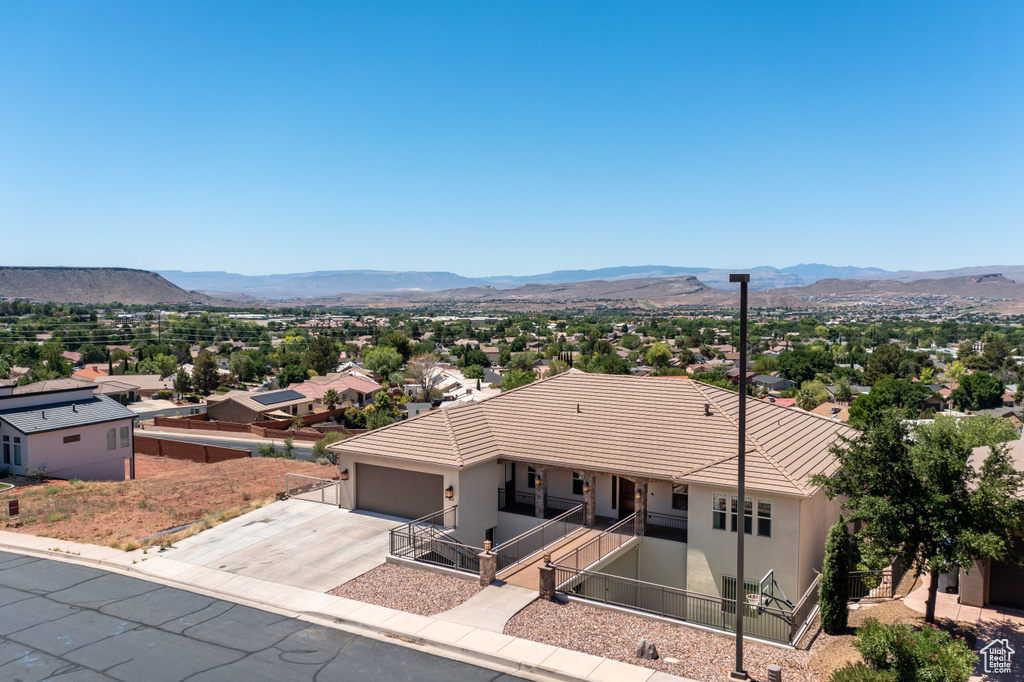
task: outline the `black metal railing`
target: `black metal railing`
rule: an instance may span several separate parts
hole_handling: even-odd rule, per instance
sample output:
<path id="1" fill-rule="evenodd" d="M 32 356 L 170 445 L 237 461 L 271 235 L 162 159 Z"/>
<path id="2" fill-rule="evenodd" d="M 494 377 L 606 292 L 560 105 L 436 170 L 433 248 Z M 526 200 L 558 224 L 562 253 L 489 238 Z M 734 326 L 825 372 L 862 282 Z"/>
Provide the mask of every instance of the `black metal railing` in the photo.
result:
<path id="1" fill-rule="evenodd" d="M 529 516 L 535 516 L 536 495 L 531 492 L 517 491 L 498 488 L 498 511 Z M 576 500 L 548 496 L 545 501 L 545 518 L 551 519 L 581 504 Z"/>
<path id="2" fill-rule="evenodd" d="M 804 594 L 794 607 L 792 612 L 791 633 L 790 637 L 792 645 L 796 645 L 797 641 L 803 635 L 804 626 L 810 622 L 818 610 L 818 588 L 819 576 L 816 575 L 811 584 Z"/>
<path id="3" fill-rule="evenodd" d="M 420 535 L 402 540 L 398 547 L 392 546 L 391 554 L 398 557 L 475 574 L 480 573 L 479 554 L 485 550 L 471 546 L 443 536 L 432 537 Z"/>
<path id="4" fill-rule="evenodd" d="M 849 601 L 878 598 L 880 599 L 891 598 L 894 594 L 896 583 L 891 569 L 868 571 L 851 571 L 848 576 L 849 594 Z"/>
<path id="5" fill-rule="evenodd" d="M 585 569 L 593 565 L 612 552 L 621 547 L 636 536 L 637 524 L 637 515 L 633 514 L 612 526 L 585 544 L 566 554 L 557 557 L 555 561 L 561 566 L 577 569 Z"/>
<path id="6" fill-rule="evenodd" d="M 647 512 L 644 531 L 645 536 L 687 543 L 687 518 Z"/>
<path id="7" fill-rule="evenodd" d="M 565 513 L 495 547 L 493 551 L 497 554 L 497 570 L 501 571 L 519 562 L 555 541 L 576 531 L 585 526 L 585 504 L 580 504 Z"/>
<path id="8" fill-rule="evenodd" d="M 730 632 L 735 630 L 736 600 L 701 594 L 681 589 L 554 564 L 556 583 L 560 592 L 603 603 L 624 607 Z M 749 603 L 743 609 L 745 634 L 788 644 L 791 636 L 790 614 L 780 609 Z"/>

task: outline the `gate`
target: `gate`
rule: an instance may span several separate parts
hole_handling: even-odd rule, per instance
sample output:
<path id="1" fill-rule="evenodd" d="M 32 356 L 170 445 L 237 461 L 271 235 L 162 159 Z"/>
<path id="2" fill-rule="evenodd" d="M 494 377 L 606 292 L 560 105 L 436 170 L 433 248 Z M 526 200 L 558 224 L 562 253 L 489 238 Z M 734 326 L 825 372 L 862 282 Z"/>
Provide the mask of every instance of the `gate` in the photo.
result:
<path id="1" fill-rule="evenodd" d="M 329 504 L 336 506 L 341 506 L 341 484 L 339 480 L 321 478 L 291 473 L 285 474 L 284 491 L 286 497 L 300 499 Z"/>

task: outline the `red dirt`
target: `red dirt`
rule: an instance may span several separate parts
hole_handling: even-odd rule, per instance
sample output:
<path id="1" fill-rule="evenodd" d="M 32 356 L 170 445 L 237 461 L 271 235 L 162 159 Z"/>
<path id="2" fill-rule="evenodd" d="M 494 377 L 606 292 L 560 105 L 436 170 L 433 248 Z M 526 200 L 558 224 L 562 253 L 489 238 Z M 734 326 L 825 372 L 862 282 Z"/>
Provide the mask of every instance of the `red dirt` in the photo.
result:
<path id="1" fill-rule="evenodd" d="M 96 544 L 121 545 L 228 510 L 236 510 L 272 500 L 278 488 L 278 479 L 288 473 L 313 474 L 313 463 L 271 458 L 247 458 L 206 465 L 154 457 L 136 456 L 137 480 L 120 482 L 72 482 L 52 480 L 39 484 L 23 485 L 0 494 L 0 503 L 15 497 L 20 499 L 22 527 L 7 530 Z"/>

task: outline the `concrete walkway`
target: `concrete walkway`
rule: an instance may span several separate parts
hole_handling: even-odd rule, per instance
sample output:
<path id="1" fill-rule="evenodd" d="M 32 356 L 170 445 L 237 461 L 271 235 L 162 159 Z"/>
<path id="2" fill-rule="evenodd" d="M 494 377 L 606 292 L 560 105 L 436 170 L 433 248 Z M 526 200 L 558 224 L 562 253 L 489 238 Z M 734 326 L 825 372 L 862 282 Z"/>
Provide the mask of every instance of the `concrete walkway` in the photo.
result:
<path id="1" fill-rule="evenodd" d="M 508 621 L 517 613 L 540 597 L 537 589 L 529 589 L 510 584 L 492 584 L 459 606 L 434 616 L 440 620 L 465 624 L 485 630 L 502 633 Z"/>
<path id="2" fill-rule="evenodd" d="M 319 592 L 325 592 L 384 563 L 388 550 L 388 530 L 403 521 L 395 518 L 350 511 L 333 506 L 296 499 L 290 499 L 273 503 L 179 542 L 171 549 L 162 552 L 161 556 L 178 561 Z"/>
<path id="3" fill-rule="evenodd" d="M 96 566 L 106 570 L 124 572 L 143 579 L 299 618 L 405 646 L 413 646 L 432 653 L 537 680 L 594 682 L 689 682 L 693 681 L 621 662 L 510 636 L 462 623 L 421 616 L 329 595 L 315 591 L 162 556 L 158 550 L 125 552 L 111 548 L 0 531 L 0 548 L 19 553 Z"/>
<path id="4" fill-rule="evenodd" d="M 938 593 L 936 597 L 936 618 L 943 618 L 974 625 L 976 629 L 976 650 L 980 650 L 992 641 L 1006 639 L 1009 646 L 1017 652 L 1020 657 L 1014 660 L 1014 679 L 1024 678 L 1024 612 L 1014 609 L 999 607 L 976 607 L 959 604 L 957 594 Z M 928 587 L 927 578 L 919 588 L 908 594 L 904 601 L 906 606 L 920 613 L 925 613 Z M 969 679 L 973 681 L 998 682 L 1008 679 L 1006 674 L 984 674 L 984 658 L 979 658 L 976 674 Z"/>

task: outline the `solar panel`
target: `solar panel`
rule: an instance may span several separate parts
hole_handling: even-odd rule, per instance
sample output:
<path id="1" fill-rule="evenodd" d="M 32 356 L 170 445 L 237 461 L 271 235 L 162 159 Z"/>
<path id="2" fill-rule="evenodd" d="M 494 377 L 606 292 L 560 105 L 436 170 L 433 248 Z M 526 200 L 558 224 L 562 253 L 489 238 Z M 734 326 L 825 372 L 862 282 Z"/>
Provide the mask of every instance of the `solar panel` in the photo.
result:
<path id="1" fill-rule="evenodd" d="M 282 390 L 263 394 L 259 394 L 251 396 L 253 400 L 265 406 L 267 406 L 289 401 L 306 398 L 304 395 L 294 390 Z"/>

